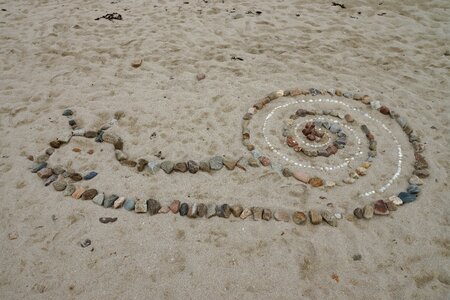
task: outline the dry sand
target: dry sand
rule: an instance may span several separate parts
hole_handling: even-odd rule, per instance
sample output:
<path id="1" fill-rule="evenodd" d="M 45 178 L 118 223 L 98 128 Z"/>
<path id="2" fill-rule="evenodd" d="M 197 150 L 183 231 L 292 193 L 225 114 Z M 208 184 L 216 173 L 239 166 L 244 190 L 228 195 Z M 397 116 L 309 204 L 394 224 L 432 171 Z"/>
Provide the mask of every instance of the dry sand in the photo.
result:
<path id="1" fill-rule="evenodd" d="M 450 5 L 448 1 L 345 1 L 346 9 L 331 5 L 331 1 L 188 1 L 77 1 L 0 1 L 0 195 L 0 299 L 215 299 L 219 298 L 340 299 L 448 299 L 450 290 L 449 176 L 450 54 Z M 134 157 L 151 157 L 160 150 L 170 160 L 201 159 L 217 154 L 248 154 L 239 141 L 241 117 L 248 107 L 271 91 L 293 87 L 335 88 L 372 95 L 408 118 L 426 142 L 431 174 L 418 201 L 403 207 L 390 216 L 355 222 L 341 220 L 337 229 L 327 225 L 296 226 L 292 223 L 240 221 L 231 219 L 194 220 L 172 215 L 138 215 L 122 210 L 103 209 L 91 203 L 65 198 L 50 187 L 44 188 L 35 174 L 30 173 L 27 155 L 43 153 L 50 140 L 70 130 L 62 109 L 72 108 L 85 128 L 94 128 L 111 119 L 115 111 L 124 110 L 126 115 L 113 129 L 124 138 L 127 153 Z M 307 209 L 331 203 L 348 213 L 363 201 L 355 195 L 362 186 L 341 187 L 334 192 L 311 188 L 284 178 L 265 168 L 190 176 L 186 174 L 144 176 L 117 164 L 110 146 L 75 138 L 72 143 L 51 157 L 50 163 L 72 162 L 74 169 L 99 171 L 99 175 L 89 183 L 102 190 L 141 197 L 152 197 L 166 202 L 177 198 L 182 200 Z M 412 149 L 401 131 L 394 129 L 405 152 L 404 168 L 398 180 L 381 198 L 401 190 L 411 170 Z M 395 160 L 387 139 L 379 138 L 388 147 L 367 181 L 386 180 L 383 170 L 389 170 Z M 105 13 L 120 12 L 123 21 L 93 20 Z M 97 219 L 104 216 L 118 217 L 114 224 L 101 224 Z M 131 68 L 133 58 L 141 58 L 144 62 L 140 68 Z M 82 248 L 79 243 L 87 238 L 93 240 L 90 247 Z M 262 119 L 257 119 L 253 129 L 261 131 Z M 196 81 L 197 73 L 206 73 L 206 80 Z M 83 150 L 78 154 L 69 150 L 76 145 Z M 94 155 L 85 154 L 88 148 L 96 149 Z M 354 254 L 361 254 L 361 261 L 352 260 Z M 257 145 L 263 147 L 259 134 Z"/>

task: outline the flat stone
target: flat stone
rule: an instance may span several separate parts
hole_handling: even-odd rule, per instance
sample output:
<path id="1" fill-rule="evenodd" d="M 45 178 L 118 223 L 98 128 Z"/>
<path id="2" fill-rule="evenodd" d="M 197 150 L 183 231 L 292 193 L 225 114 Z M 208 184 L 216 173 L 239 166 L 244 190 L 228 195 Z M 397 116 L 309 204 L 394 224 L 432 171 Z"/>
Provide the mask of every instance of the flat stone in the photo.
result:
<path id="1" fill-rule="evenodd" d="M 289 222 L 290 219 L 289 212 L 285 210 L 276 210 L 274 214 L 273 215 L 274 219 L 278 221 Z"/>
<path id="2" fill-rule="evenodd" d="M 398 198 L 400 198 L 401 199 L 403 203 L 410 203 L 415 201 L 418 195 L 405 192 L 402 192 L 398 194 Z"/>
<path id="3" fill-rule="evenodd" d="M 84 188 L 79 186 L 80 187 L 76 187 L 75 191 L 72 195 L 73 198 L 76 199 L 80 199 L 82 195 L 85 191 L 85 189 Z"/>
<path id="4" fill-rule="evenodd" d="M 293 171 L 292 174 L 294 178 L 304 183 L 308 183 L 310 179 L 310 178 L 307 174 L 300 171 Z"/>
<path id="5" fill-rule="evenodd" d="M 123 206 L 123 205 L 126 200 L 126 198 L 124 197 L 119 197 L 118 199 L 114 201 L 113 207 L 116 209 L 117 209 Z"/>
<path id="6" fill-rule="evenodd" d="M 114 202 L 120 197 L 114 194 L 111 195 L 107 196 L 105 196 L 103 204 L 104 207 L 107 208 L 113 207 Z"/>
<path id="7" fill-rule="evenodd" d="M 309 211 L 309 216 L 311 224 L 316 225 L 320 224 L 322 221 L 322 217 L 320 213 L 316 210 L 313 209 Z"/>
<path id="8" fill-rule="evenodd" d="M 115 150 L 115 156 L 118 161 L 120 161 L 128 159 L 128 156 L 125 154 L 120 150 Z"/>
<path id="9" fill-rule="evenodd" d="M 223 165 L 229 170 L 234 170 L 235 166 L 236 168 L 237 161 L 233 159 L 226 157 L 223 160 Z"/>
<path id="10" fill-rule="evenodd" d="M 197 214 L 199 218 L 202 218 L 206 216 L 208 211 L 208 209 L 206 205 L 202 203 L 200 203 L 199 205 L 198 203 L 197 210 Z"/>
<path id="11" fill-rule="evenodd" d="M 243 207 L 241 205 L 237 204 L 231 206 L 231 212 L 235 218 L 240 217 L 240 215 L 241 215 L 243 211 Z"/>
<path id="12" fill-rule="evenodd" d="M 43 162 L 41 163 L 34 163 L 32 168 L 31 171 L 32 173 L 36 173 L 41 170 L 47 167 L 47 162 Z"/>
<path id="13" fill-rule="evenodd" d="M 207 206 L 207 217 L 208 219 L 213 217 L 216 216 L 216 206 L 218 206 L 214 203 L 208 203 Z"/>
<path id="14" fill-rule="evenodd" d="M 253 157 L 250 157 L 248 160 L 248 162 L 249 166 L 254 167 L 259 167 L 260 165 L 259 160 Z"/>
<path id="15" fill-rule="evenodd" d="M 153 199 L 148 199 L 147 202 L 147 209 L 149 213 L 151 216 L 157 214 L 160 209 L 161 209 L 161 205 L 160 204 L 157 200 Z"/>
<path id="16" fill-rule="evenodd" d="M 192 160 L 189 160 L 187 163 L 187 167 L 189 172 L 193 174 L 197 173 L 198 172 L 200 168 L 198 163 Z"/>
<path id="17" fill-rule="evenodd" d="M 211 170 L 210 166 L 209 161 L 200 161 L 199 165 L 199 169 L 204 172 L 210 172 Z"/>
<path id="18" fill-rule="evenodd" d="M 71 184 L 67 184 L 67 186 L 64 192 L 64 196 L 70 196 L 74 193 L 76 189 L 75 185 Z"/>
<path id="19" fill-rule="evenodd" d="M 413 194 L 417 194 L 421 192 L 421 188 L 419 186 L 415 185 L 409 185 L 407 188 L 407 193 Z"/>
<path id="20" fill-rule="evenodd" d="M 177 214 L 179 212 L 180 206 L 181 204 L 179 200 L 175 200 L 169 205 L 169 209 L 173 212 L 171 213 Z"/>
<path id="21" fill-rule="evenodd" d="M 268 221 L 272 219 L 272 211 L 270 209 L 264 208 L 262 216 L 262 219 Z"/>
<path id="22" fill-rule="evenodd" d="M 354 216 L 358 219 L 362 219 L 363 217 L 363 209 L 362 209 L 358 207 L 359 208 L 355 208 L 353 212 Z"/>
<path id="23" fill-rule="evenodd" d="M 240 218 L 244 220 L 245 219 L 252 215 L 252 210 L 249 208 L 245 208 L 244 210 L 243 208 L 242 214 L 241 212 Z"/>
<path id="24" fill-rule="evenodd" d="M 84 181 L 85 180 L 89 180 L 93 178 L 98 175 L 98 173 L 94 171 L 92 171 L 83 176 Z"/>
<path id="25" fill-rule="evenodd" d="M 139 200 L 135 201 L 135 212 L 138 213 L 146 213 L 147 211 L 147 201 L 144 199 L 137 199 Z"/>
<path id="26" fill-rule="evenodd" d="M 147 163 L 147 169 L 149 170 L 150 174 L 154 175 L 155 174 L 161 169 L 161 165 L 155 161 L 151 161 Z"/>
<path id="27" fill-rule="evenodd" d="M 133 198 L 127 198 L 124 203 L 123 205 L 124 209 L 127 209 L 125 210 L 129 211 L 135 210 L 135 199 Z"/>
<path id="28" fill-rule="evenodd" d="M 420 170 L 414 170 L 413 173 L 415 175 L 422 179 L 425 178 L 429 177 L 430 174 L 428 170 L 427 169 L 424 169 Z"/>
<path id="29" fill-rule="evenodd" d="M 223 165 L 223 158 L 220 156 L 213 156 L 209 161 L 209 163 L 211 170 L 218 170 L 222 169 Z"/>
<path id="30" fill-rule="evenodd" d="M 374 214 L 377 215 L 389 215 L 389 211 L 387 206 L 385 202 L 383 200 L 379 200 L 374 203 Z"/>
<path id="31" fill-rule="evenodd" d="M 65 190 L 67 186 L 67 182 L 63 180 L 59 180 L 54 182 L 53 181 L 53 186 L 56 191 L 63 191 Z"/>
<path id="32" fill-rule="evenodd" d="M 173 169 L 174 171 L 183 173 L 187 171 L 188 169 L 186 162 L 179 162 L 175 164 Z"/>
<path id="33" fill-rule="evenodd" d="M 174 163 L 172 161 L 166 160 L 167 161 L 163 161 L 160 165 L 160 168 L 167 174 L 173 173 L 172 172 L 174 168 Z"/>
<path id="34" fill-rule="evenodd" d="M 363 217 L 366 219 L 370 219 L 372 218 L 374 213 L 374 209 L 372 205 L 366 205 L 365 207 L 364 205 L 363 213 Z"/>
<path id="35" fill-rule="evenodd" d="M 37 172 L 37 174 L 40 178 L 44 179 L 50 177 L 53 173 L 53 172 L 51 168 L 43 168 Z"/>
<path id="36" fill-rule="evenodd" d="M 264 209 L 260 207 L 252 207 L 253 220 L 257 221 L 258 220 L 262 220 L 263 211 Z"/>
<path id="37" fill-rule="evenodd" d="M 85 191 L 82 195 L 82 199 L 85 200 L 92 200 L 98 193 L 96 189 L 89 189 Z"/>
<path id="38" fill-rule="evenodd" d="M 45 180 L 44 185 L 47 186 L 54 182 L 58 179 L 58 175 L 54 174 L 52 175 Z"/>
<path id="39" fill-rule="evenodd" d="M 96 195 L 92 200 L 92 201 L 98 205 L 103 206 L 104 198 L 105 198 L 104 193 L 100 193 Z"/>
<path id="40" fill-rule="evenodd" d="M 180 216 L 186 216 L 188 213 L 189 209 L 189 205 L 186 203 L 182 203 L 180 206 L 179 212 Z"/>
<path id="41" fill-rule="evenodd" d="M 326 223 L 330 225 L 330 226 L 337 227 L 337 224 L 338 226 L 336 215 L 331 212 L 327 210 L 323 210 L 321 213 L 321 215 L 323 219 Z"/>

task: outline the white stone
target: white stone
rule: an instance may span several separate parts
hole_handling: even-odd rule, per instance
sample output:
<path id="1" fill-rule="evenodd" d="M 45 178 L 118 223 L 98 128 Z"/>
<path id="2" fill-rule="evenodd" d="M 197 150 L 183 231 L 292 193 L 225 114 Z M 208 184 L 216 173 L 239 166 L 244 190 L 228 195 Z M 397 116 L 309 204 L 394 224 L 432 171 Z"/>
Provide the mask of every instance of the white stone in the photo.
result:
<path id="1" fill-rule="evenodd" d="M 113 207 L 116 209 L 122 207 L 122 206 L 125 201 L 125 197 L 120 197 L 114 202 Z"/>
<path id="2" fill-rule="evenodd" d="M 381 104 L 380 101 L 371 101 L 370 104 L 372 108 L 372 109 L 377 110 L 381 108 Z"/>
<path id="3" fill-rule="evenodd" d="M 72 133 L 73 136 L 84 136 L 85 130 L 83 129 L 76 129 L 78 130 L 74 130 Z"/>
<path id="4" fill-rule="evenodd" d="M 393 201 L 391 202 L 398 206 L 402 205 L 403 203 L 403 202 L 399 197 L 395 196 L 390 196 L 389 199 L 389 201 Z"/>
<path id="5" fill-rule="evenodd" d="M 408 181 L 410 184 L 417 185 L 423 185 L 423 181 L 417 176 L 415 175 L 411 177 Z"/>

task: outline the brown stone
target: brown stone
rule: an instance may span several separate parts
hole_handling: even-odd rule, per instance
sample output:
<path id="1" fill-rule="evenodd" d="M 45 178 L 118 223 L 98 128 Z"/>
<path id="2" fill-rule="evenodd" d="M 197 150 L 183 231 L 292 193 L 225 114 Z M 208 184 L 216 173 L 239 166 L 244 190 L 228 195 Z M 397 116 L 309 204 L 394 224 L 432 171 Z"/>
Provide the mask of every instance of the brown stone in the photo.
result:
<path id="1" fill-rule="evenodd" d="M 231 211 L 234 217 L 240 217 L 240 215 L 241 215 L 243 211 L 243 207 L 241 205 L 237 204 L 232 206 L 231 207 Z"/>
<path id="2" fill-rule="evenodd" d="M 81 149 L 79 148 L 73 148 L 72 150 L 73 152 L 77 152 L 77 153 L 81 152 Z"/>
<path id="3" fill-rule="evenodd" d="M 94 152 L 94 150 L 92 149 L 90 149 L 86 152 L 90 155 L 92 155 Z"/>
<path id="4" fill-rule="evenodd" d="M 304 183 L 308 183 L 310 179 L 310 178 L 307 174 L 300 171 L 293 171 L 292 174 L 294 178 Z"/>
<path id="5" fill-rule="evenodd" d="M 171 213 L 177 214 L 179 212 L 180 206 L 181 204 L 179 200 L 175 200 L 170 204 L 169 209 L 173 212 Z"/>
<path id="6" fill-rule="evenodd" d="M 363 218 L 363 210 L 360 208 L 355 208 L 354 212 L 353 210 L 353 214 L 354 214 L 356 218 L 361 219 Z"/>
<path id="7" fill-rule="evenodd" d="M 188 170 L 187 164 L 184 162 L 179 162 L 177 163 L 176 163 L 173 169 L 175 171 L 184 173 L 185 172 Z"/>
<path id="8" fill-rule="evenodd" d="M 196 77 L 198 81 L 200 81 L 206 78 L 206 75 L 203 73 L 198 73 Z"/>
<path id="9" fill-rule="evenodd" d="M 89 138 L 95 138 L 97 136 L 97 132 L 95 131 L 89 130 L 91 131 L 87 131 L 84 133 L 84 137 Z"/>
<path id="10" fill-rule="evenodd" d="M 92 200 L 97 194 L 98 193 L 96 189 L 89 189 L 85 191 L 82 195 L 82 199 L 85 200 Z"/>
<path id="11" fill-rule="evenodd" d="M 423 169 L 421 170 L 414 170 L 413 173 L 415 175 L 418 177 L 423 179 L 424 178 L 429 177 L 430 174 L 428 170 L 427 169 Z"/>
<path id="12" fill-rule="evenodd" d="M 323 180 L 321 178 L 315 177 L 316 178 L 312 178 L 309 180 L 309 184 L 314 187 L 319 187 L 323 186 Z"/>
<path id="13" fill-rule="evenodd" d="M 317 225 L 321 223 L 322 222 L 322 218 L 321 214 L 317 211 L 313 209 L 309 211 L 309 215 L 310 221 L 313 225 Z"/>
<path id="14" fill-rule="evenodd" d="M 241 219 L 245 219 L 250 216 L 252 215 L 252 210 L 249 208 L 245 208 L 242 212 L 240 216 Z"/>
<path id="15" fill-rule="evenodd" d="M 347 122 L 350 123 L 354 122 L 354 118 L 349 114 L 346 114 L 344 117 Z"/>
<path id="16" fill-rule="evenodd" d="M 342 91 L 338 89 L 335 90 L 335 95 L 340 97 L 341 95 L 342 97 Z"/>
<path id="17" fill-rule="evenodd" d="M 301 95 L 301 93 L 300 89 L 296 88 L 291 90 L 290 91 L 290 96 L 294 96 L 293 97 Z"/>
<path id="18" fill-rule="evenodd" d="M 139 159 L 138 158 L 137 167 L 138 172 L 142 172 L 145 168 L 145 167 L 148 163 L 149 162 L 145 159 L 141 159 L 143 158 Z"/>
<path id="19" fill-rule="evenodd" d="M 271 220 L 272 216 L 272 211 L 269 209 L 265 208 L 263 211 L 262 218 L 267 221 Z"/>
<path id="20" fill-rule="evenodd" d="M 57 149 L 60 148 L 61 144 L 62 144 L 61 142 L 57 140 L 54 140 L 50 142 L 49 145 L 53 148 Z"/>
<path id="21" fill-rule="evenodd" d="M 45 179 L 49 177 L 53 174 L 53 172 L 51 168 L 44 168 L 42 169 L 37 172 L 37 174 L 40 178 Z"/>
<path id="22" fill-rule="evenodd" d="M 158 214 L 165 214 L 169 212 L 170 210 L 171 209 L 167 206 L 163 206 L 159 209 Z"/>
<path id="23" fill-rule="evenodd" d="M 133 60 L 132 59 L 131 65 L 133 68 L 137 68 L 141 66 L 142 64 L 142 59 L 138 58 L 137 58 Z"/>
<path id="24" fill-rule="evenodd" d="M 359 94 L 355 94 L 353 97 L 354 100 L 361 101 L 363 99 L 363 95 Z"/>
<path id="25" fill-rule="evenodd" d="M 385 115 L 389 115 L 390 113 L 390 109 L 386 106 L 382 105 L 379 110 L 381 113 Z"/>
<path id="26" fill-rule="evenodd" d="M 288 136 L 286 139 L 287 144 L 289 147 L 293 147 L 298 145 L 298 144 L 292 136 Z"/>
<path id="27" fill-rule="evenodd" d="M 73 173 L 69 175 L 69 178 L 73 180 L 74 181 L 81 181 L 82 179 L 82 175 L 78 173 Z"/>
<path id="28" fill-rule="evenodd" d="M 305 213 L 301 211 L 297 211 L 292 214 L 292 219 L 294 223 L 298 225 L 302 225 L 306 223 L 307 219 L 307 217 Z"/>
<path id="29" fill-rule="evenodd" d="M 258 221 L 256 220 L 260 220 L 262 219 L 263 211 L 264 209 L 260 207 L 252 207 L 253 220 Z"/>
<path id="30" fill-rule="evenodd" d="M 73 194 L 72 193 L 72 197 L 76 199 L 80 199 L 82 195 L 85 191 L 86 190 L 82 187 L 76 187 L 76 188 Z"/>
<path id="31" fill-rule="evenodd" d="M 269 166 L 271 162 L 269 158 L 265 156 L 261 156 L 259 159 L 259 160 L 263 166 Z"/>
<path id="32" fill-rule="evenodd" d="M 33 161 L 34 161 L 34 159 L 33 155 L 28 155 L 27 158 L 28 160 Z"/>
<path id="33" fill-rule="evenodd" d="M 394 202 L 389 200 L 390 201 L 385 201 L 385 203 L 387 207 L 388 210 L 391 211 L 396 211 L 397 209 L 397 205 L 394 204 Z"/>
<path id="34" fill-rule="evenodd" d="M 198 217 L 202 218 L 206 216 L 207 214 L 207 206 L 205 204 L 201 203 L 199 205 L 198 203 L 197 209 L 197 213 Z"/>
<path id="35" fill-rule="evenodd" d="M 274 214 L 274 219 L 278 221 L 290 222 L 289 221 L 290 219 L 289 212 L 285 210 L 276 210 Z"/>
<path id="36" fill-rule="evenodd" d="M 329 155 L 333 155 L 337 153 L 338 149 L 335 145 L 330 145 L 332 146 L 327 147 L 326 151 Z"/>
<path id="37" fill-rule="evenodd" d="M 379 200 L 374 203 L 374 214 L 377 215 L 389 215 L 389 211 L 387 206 L 385 202 L 383 200 Z"/>

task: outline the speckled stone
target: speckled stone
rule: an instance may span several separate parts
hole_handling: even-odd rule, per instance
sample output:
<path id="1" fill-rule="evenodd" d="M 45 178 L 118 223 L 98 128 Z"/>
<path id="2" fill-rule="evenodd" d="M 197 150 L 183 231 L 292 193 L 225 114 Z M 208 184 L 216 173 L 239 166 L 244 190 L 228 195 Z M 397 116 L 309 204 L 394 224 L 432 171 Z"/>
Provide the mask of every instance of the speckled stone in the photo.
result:
<path id="1" fill-rule="evenodd" d="M 363 217 L 363 209 L 362 209 L 358 207 L 359 208 L 355 208 L 353 212 L 354 216 L 358 219 L 362 219 Z"/>
<path id="2" fill-rule="evenodd" d="M 216 209 L 216 215 L 219 217 L 225 218 L 229 218 L 231 214 L 231 209 L 229 205 L 227 204 L 222 204 L 224 205 L 217 206 Z"/>
<path id="3" fill-rule="evenodd" d="M 53 181 L 53 186 L 56 191 L 63 191 L 65 190 L 67 186 L 67 182 L 63 180 L 59 180 L 54 182 Z"/>
<path id="4" fill-rule="evenodd" d="M 219 170 L 223 168 L 223 158 L 220 156 L 213 156 L 209 161 L 209 163 L 211 170 Z"/>
<path id="5" fill-rule="evenodd" d="M 199 218 L 202 218 L 206 216 L 208 211 L 207 206 L 205 204 L 201 203 L 199 203 L 197 207 L 197 214 Z"/>
<path id="6" fill-rule="evenodd" d="M 316 225 L 320 224 L 322 221 L 322 217 L 320 213 L 316 210 L 313 209 L 309 211 L 309 216 L 311 224 Z"/>
<path id="7" fill-rule="evenodd" d="M 200 161 L 199 165 L 199 169 L 204 172 L 210 172 L 211 170 L 210 166 L 209 161 Z"/>
<path id="8" fill-rule="evenodd" d="M 196 162 L 192 160 L 189 160 L 187 163 L 187 167 L 189 172 L 193 174 L 197 173 L 198 172 L 200 168 L 199 169 L 199 164 Z"/>
<path id="9" fill-rule="evenodd" d="M 415 170 L 414 169 L 413 174 L 420 178 L 425 178 L 429 177 L 430 174 L 428 170 L 427 169 L 424 169 L 420 170 Z"/>
<path id="10" fill-rule="evenodd" d="M 139 200 L 135 201 L 135 212 L 138 213 L 146 213 L 147 211 L 147 201 L 144 199 L 137 199 Z"/>
<path id="11" fill-rule="evenodd" d="M 337 219 L 333 213 L 327 210 L 323 210 L 322 212 L 321 210 L 321 216 L 325 222 L 331 226 L 336 227 L 337 227 L 338 224 Z"/>
<path id="12" fill-rule="evenodd" d="M 64 192 L 64 196 L 70 196 L 74 193 L 76 189 L 75 185 L 71 184 L 68 184 Z"/>
<path id="13" fill-rule="evenodd" d="M 145 168 L 149 162 L 148 161 L 148 160 L 141 158 L 139 160 L 138 158 L 137 165 L 137 170 L 138 172 L 142 172 Z"/>

